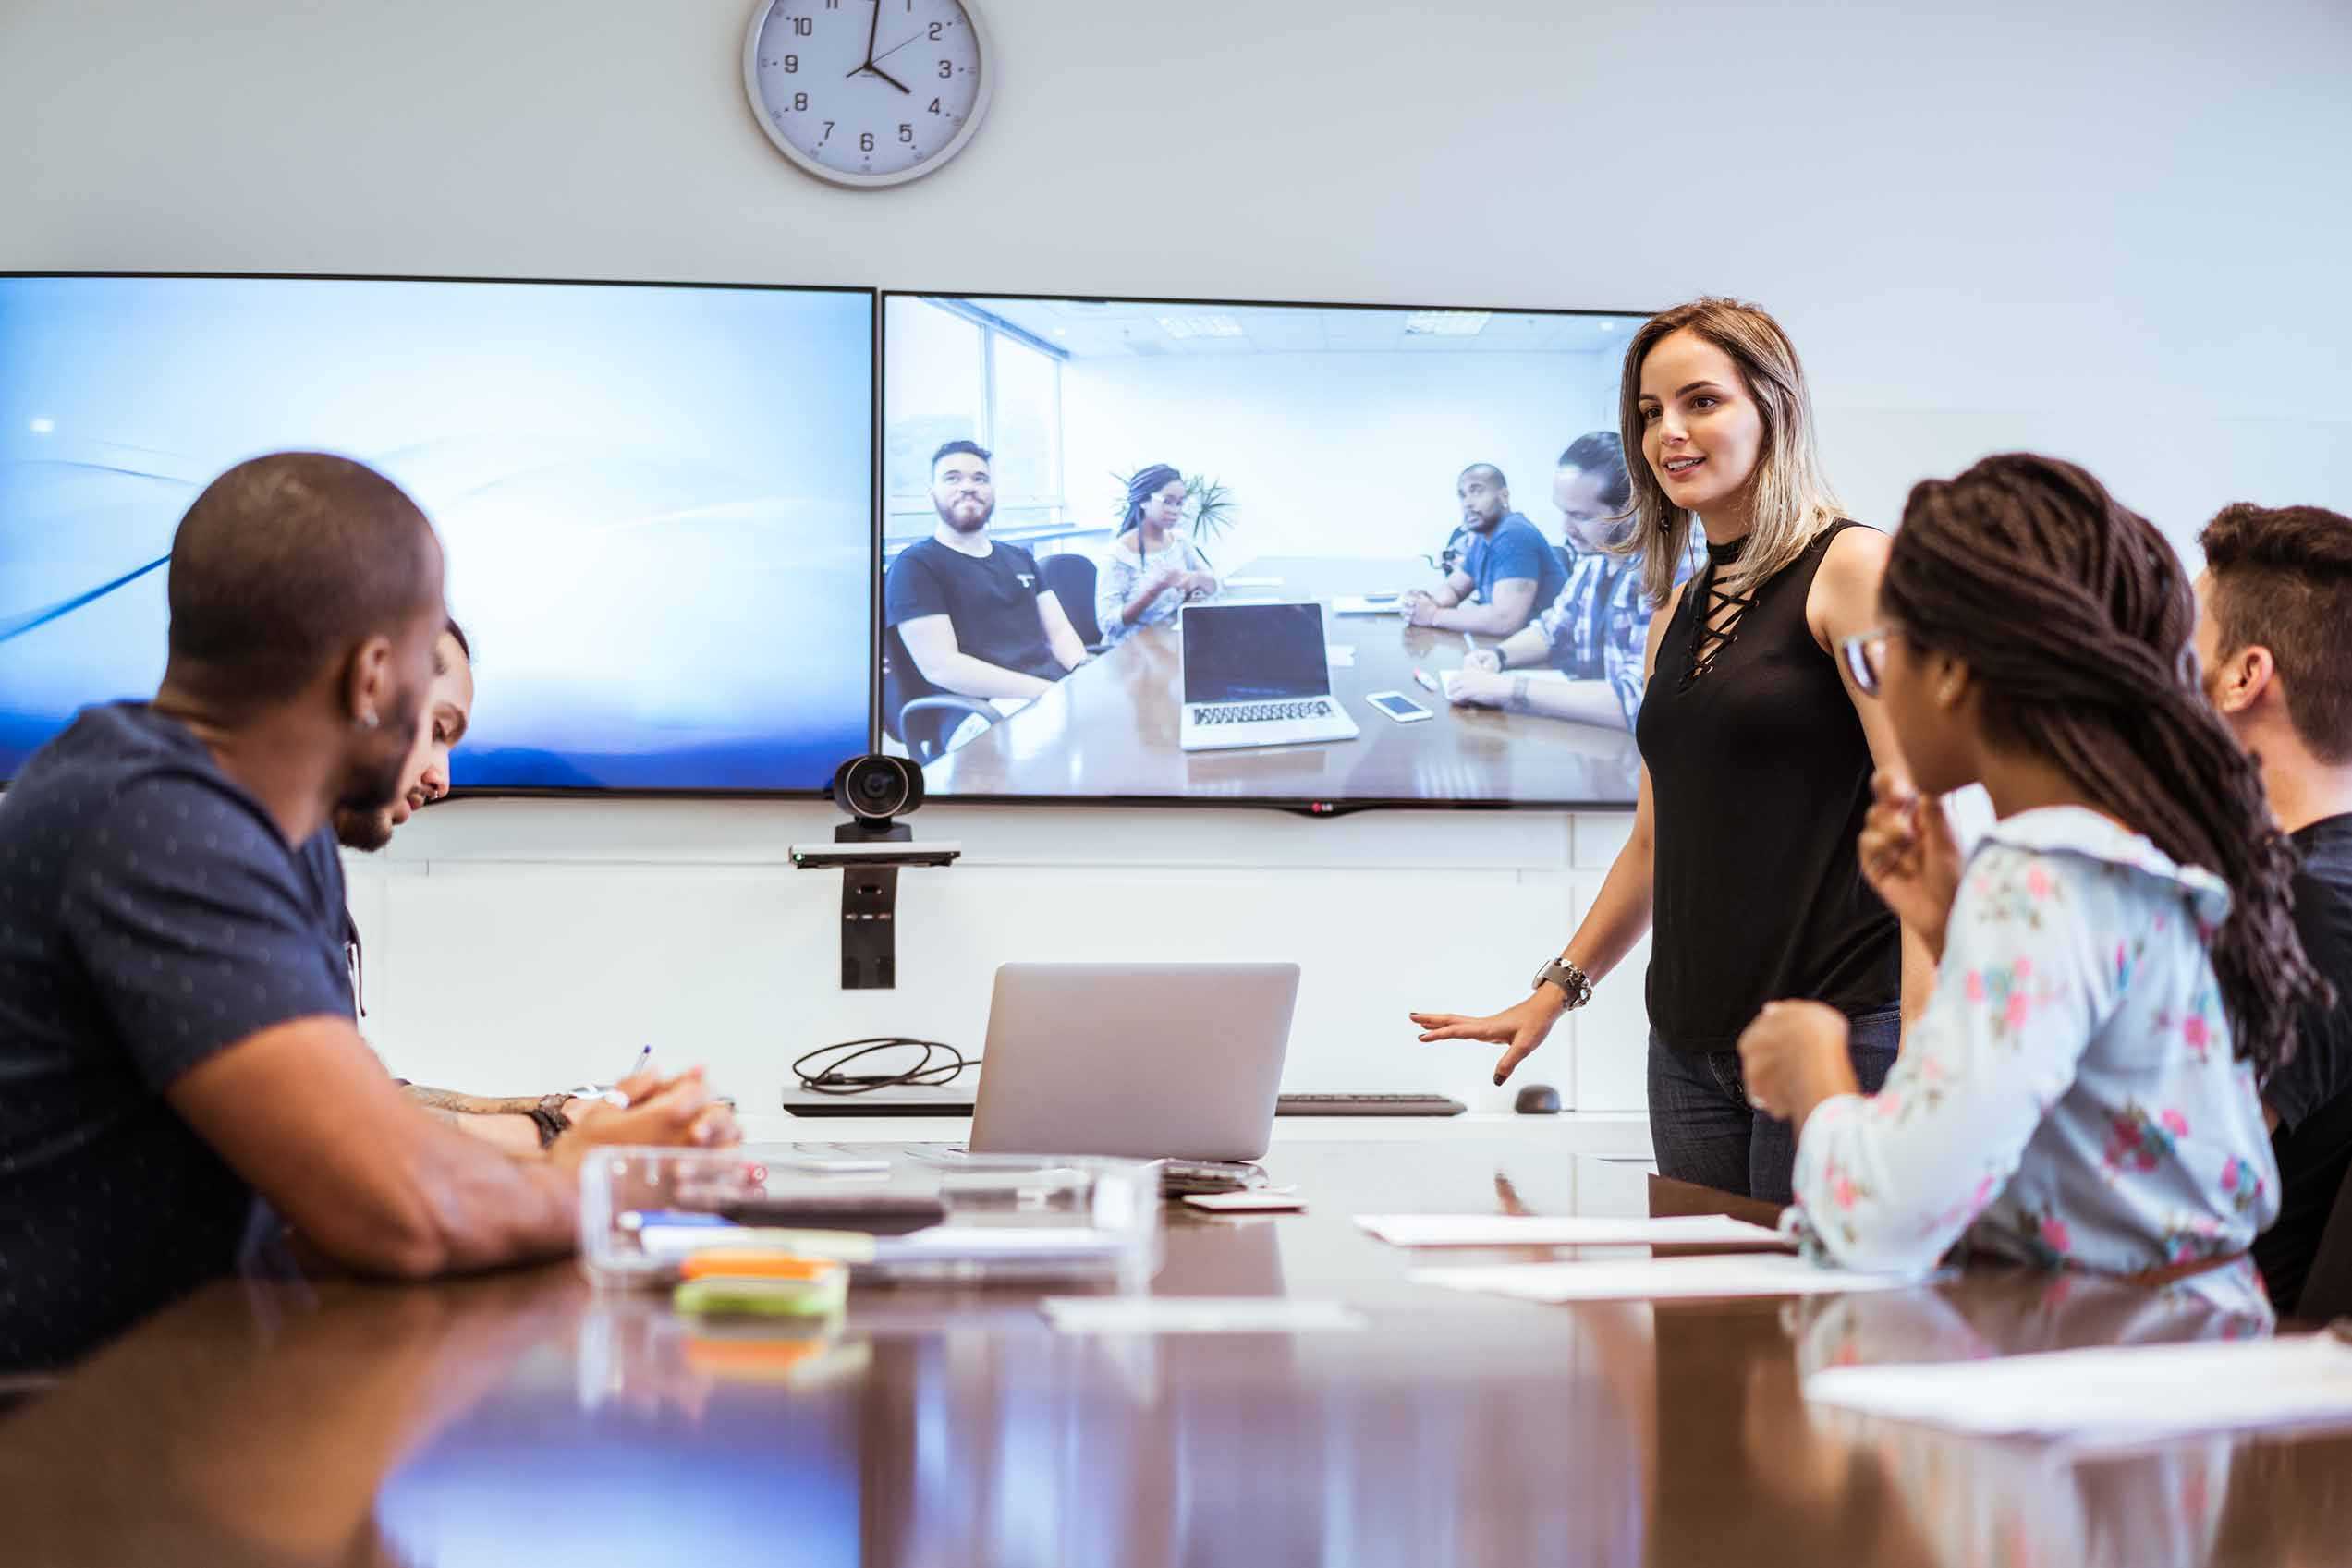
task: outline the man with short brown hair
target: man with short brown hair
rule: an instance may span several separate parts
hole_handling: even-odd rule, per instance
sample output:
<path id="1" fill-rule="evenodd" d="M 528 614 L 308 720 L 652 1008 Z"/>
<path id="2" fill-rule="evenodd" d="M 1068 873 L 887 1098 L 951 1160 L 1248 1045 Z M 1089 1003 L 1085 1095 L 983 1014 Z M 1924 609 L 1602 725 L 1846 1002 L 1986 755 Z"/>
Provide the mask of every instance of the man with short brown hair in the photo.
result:
<path id="1" fill-rule="evenodd" d="M 2208 568 L 2198 583 L 2200 612 L 2197 645 L 2207 698 L 2261 768 L 2274 814 L 2303 860 L 2294 883 L 2296 922 L 2308 957 L 2335 988 L 2334 1006 L 2311 1011 L 2301 1025 L 2296 1053 L 2262 1087 L 2283 1185 L 2280 1217 L 2253 1247 L 2277 1307 L 2293 1312 L 2352 1157 L 2352 518 L 2311 505 L 2265 509 L 2240 503 L 2221 511 L 2200 534 Z"/>

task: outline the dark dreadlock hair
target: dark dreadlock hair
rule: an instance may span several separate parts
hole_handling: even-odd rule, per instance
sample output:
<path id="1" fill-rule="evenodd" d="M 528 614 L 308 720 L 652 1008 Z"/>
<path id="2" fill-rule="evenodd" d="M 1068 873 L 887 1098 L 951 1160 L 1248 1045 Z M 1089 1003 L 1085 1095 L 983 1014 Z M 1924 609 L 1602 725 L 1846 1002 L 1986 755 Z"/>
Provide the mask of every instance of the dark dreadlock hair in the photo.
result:
<path id="1" fill-rule="evenodd" d="M 2089 799 L 2143 834 L 2177 863 L 2205 868 L 2228 884 L 2233 905 L 2208 949 L 2233 1026 L 2234 1051 L 2263 1076 L 2292 1055 L 2299 1006 L 2324 994 L 2324 983 L 2305 959 L 2290 914 L 2294 852 L 2272 819 L 2259 770 L 2201 699 L 2192 638 L 2197 614 L 2191 585 L 2175 552 L 2153 526 L 2115 501 L 2089 472 L 2066 462 L 2028 454 L 1989 456 L 1955 480 L 1923 481 L 1911 491 L 1880 590 L 1885 613 L 1914 646 L 1962 659 L 1983 689 L 1983 716 L 1995 742 L 2030 749 L 2053 760 Z"/>

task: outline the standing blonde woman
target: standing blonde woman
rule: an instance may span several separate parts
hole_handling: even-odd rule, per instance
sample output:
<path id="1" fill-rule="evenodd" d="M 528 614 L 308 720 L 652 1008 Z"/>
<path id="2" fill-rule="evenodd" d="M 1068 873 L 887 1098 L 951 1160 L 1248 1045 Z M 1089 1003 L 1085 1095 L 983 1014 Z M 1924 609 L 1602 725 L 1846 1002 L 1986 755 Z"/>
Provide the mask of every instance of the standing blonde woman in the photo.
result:
<path id="1" fill-rule="evenodd" d="M 1875 767 L 1900 768 L 1883 715 L 1857 691 L 1835 652 L 1842 638 L 1871 628 L 1888 538 L 1847 519 L 1820 468 L 1803 368 L 1785 334 L 1761 309 L 1727 298 L 1702 298 L 1651 318 L 1627 346 L 1619 414 L 1633 490 L 1634 525 L 1620 551 L 1638 559 L 1653 604 L 1637 738 L 1644 760 L 1632 833 L 1565 952 L 1540 971 L 1528 999 L 1488 1017 L 1414 1013 L 1423 1040 L 1476 1039 L 1503 1044 L 1499 1085 L 1650 930 L 1648 1100 L 1660 1173 L 1771 1201 L 1788 1201 L 1795 1144 L 1789 1128 L 1749 1105 L 1736 1042 L 1767 1001 L 1821 1001 L 1848 1017 L 1855 1076 L 1873 1090 L 1895 1059 L 1907 974 L 1923 980 L 1931 969 L 1864 879 L 1856 851 Z M 1674 576 L 1694 528 L 1703 530 L 1708 563 L 1679 589 Z"/>

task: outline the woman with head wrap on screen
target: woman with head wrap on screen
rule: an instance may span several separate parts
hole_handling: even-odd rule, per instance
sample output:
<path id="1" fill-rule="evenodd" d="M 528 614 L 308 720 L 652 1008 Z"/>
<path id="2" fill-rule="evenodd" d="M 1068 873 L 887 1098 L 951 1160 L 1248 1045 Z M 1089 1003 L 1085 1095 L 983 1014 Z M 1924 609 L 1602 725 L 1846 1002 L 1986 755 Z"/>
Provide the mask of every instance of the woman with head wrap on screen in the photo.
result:
<path id="1" fill-rule="evenodd" d="M 1184 602 L 1214 595 L 1220 585 L 1204 556 L 1178 529 L 1188 498 L 1186 480 L 1176 467 L 1154 463 L 1138 471 L 1130 481 L 1121 528 L 1098 562 L 1096 614 L 1105 646 L 1115 646 L 1142 626 L 1172 621 Z"/>

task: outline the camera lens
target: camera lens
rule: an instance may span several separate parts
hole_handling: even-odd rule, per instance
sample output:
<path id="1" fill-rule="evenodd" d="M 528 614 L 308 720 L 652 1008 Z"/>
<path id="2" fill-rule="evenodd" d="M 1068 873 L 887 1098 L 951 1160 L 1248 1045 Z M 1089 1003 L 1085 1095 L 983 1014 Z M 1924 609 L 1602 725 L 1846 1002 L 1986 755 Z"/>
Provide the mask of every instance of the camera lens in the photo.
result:
<path id="1" fill-rule="evenodd" d="M 836 800 L 846 810 L 861 819 L 882 821 L 911 812 L 921 800 L 920 776 L 908 761 L 889 756 L 871 755 L 846 761 L 836 772 L 834 793 Z"/>

